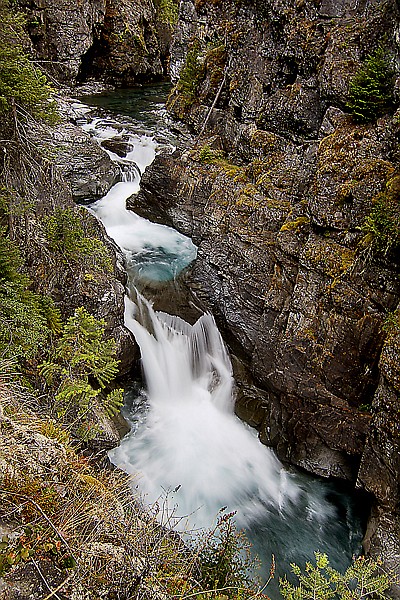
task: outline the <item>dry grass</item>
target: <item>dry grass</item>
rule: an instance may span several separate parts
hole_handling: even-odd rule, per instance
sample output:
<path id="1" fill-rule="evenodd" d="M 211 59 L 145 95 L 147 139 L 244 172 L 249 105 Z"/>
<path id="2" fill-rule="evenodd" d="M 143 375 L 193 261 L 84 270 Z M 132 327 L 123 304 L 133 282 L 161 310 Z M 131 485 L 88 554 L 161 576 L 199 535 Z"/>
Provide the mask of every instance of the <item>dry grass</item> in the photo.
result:
<path id="1" fill-rule="evenodd" d="M 172 596 L 183 598 L 205 594 L 200 582 L 199 547 L 189 550 L 177 534 L 160 525 L 155 516 L 143 508 L 139 498 L 133 494 L 133 480 L 118 470 L 100 469 L 74 449 L 67 429 L 53 421 L 39 415 L 35 409 L 35 399 L 10 377 L 0 379 L 0 530 L 8 534 L 0 546 L 0 577 L 3 573 L 8 585 L 12 585 L 14 575 L 18 578 L 29 563 L 33 564 L 45 584 L 45 594 L 36 598 L 116 598 L 120 599 L 139 598 L 154 600 Z M 50 565 L 57 569 L 60 579 L 46 581 L 46 573 Z M 210 598 L 218 595 L 216 591 L 207 592 Z"/>

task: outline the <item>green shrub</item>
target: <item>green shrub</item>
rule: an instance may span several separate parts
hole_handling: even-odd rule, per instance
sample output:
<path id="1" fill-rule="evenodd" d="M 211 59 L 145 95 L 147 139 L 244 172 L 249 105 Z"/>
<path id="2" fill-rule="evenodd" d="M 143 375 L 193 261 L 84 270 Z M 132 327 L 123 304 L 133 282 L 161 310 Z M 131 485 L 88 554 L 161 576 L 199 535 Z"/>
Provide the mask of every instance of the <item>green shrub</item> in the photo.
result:
<path id="1" fill-rule="evenodd" d="M 243 533 L 238 531 L 233 520 L 234 513 L 229 513 L 218 518 L 216 529 L 206 533 L 200 543 L 199 561 L 201 576 L 201 586 L 203 590 L 221 592 L 228 598 L 248 597 L 254 595 L 254 583 L 251 572 L 254 568 L 254 560 L 251 556 L 249 544 Z"/>
<path id="2" fill-rule="evenodd" d="M 112 272 L 112 263 L 110 255 L 104 243 L 96 237 L 85 231 L 82 216 L 78 211 L 72 208 L 63 209 L 57 208 L 52 215 L 48 216 L 44 219 L 45 233 L 47 239 L 51 250 L 61 254 L 65 263 L 82 264 L 82 260 L 86 268 L 101 272 Z"/>
<path id="3" fill-rule="evenodd" d="M 385 50 L 380 46 L 375 52 L 366 59 L 363 65 L 350 83 L 349 88 L 349 98 L 347 103 L 347 107 L 351 112 L 355 121 L 359 123 L 365 123 L 370 122 L 386 112 L 392 106 L 393 98 L 393 77 L 394 73 L 390 66 Z"/>
<path id="4" fill-rule="evenodd" d="M 39 367 L 39 371 L 55 394 L 55 407 L 60 418 L 69 412 L 77 409 L 80 416 L 88 410 L 95 399 L 100 399 L 99 393 L 118 374 L 118 362 L 115 357 L 116 347 L 114 340 L 104 340 L 105 320 L 98 320 L 87 312 L 85 308 L 81 307 L 76 310 L 74 315 L 68 319 L 61 336 L 53 352 L 51 360 L 43 362 Z M 104 402 L 106 409 L 111 414 L 115 414 L 122 405 L 122 390 L 114 390 Z"/>
<path id="5" fill-rule="evenodd" d="M 50 333 L 41 297 L 28 289 L 30 281 L 22 272 L 22 261 L 17 247 L 9 238 L 4 229 L 0 227 L 0 312 L 1 316 L 0 325 L 0 356 L 4 359 L 14 359 L 20 364 L 25 360 L 33 358 L 40 354 L 47 345 Z"/>
<path id="6" fill-rule="evenodd" d="M 178 20 L 178 2 L 175 0 L 156 0 L 156 3 L 158 16 L 161 22 L 169 24 L 170 26 L 174 26 Z"/>
<path id="7" fill-rule="evenodd" d="M 334 598 L 341 600 L 361 600 L 369 598 L 380 599 L 386 599 L 386 592 L 393 583 L 399 579 L 396 575 L 387 573 L 383 570 L 381 561 L 362 557 L 355 558 L 349 568 L 342 574 L 330 567 L 327 555 L 315 552 L 315 565 L 307 561 L 303 572 L 298 565 L 292 564 L 292 570 L 298 581 L 298 584 L 292 584 L 285 578 L 280 580 L 280 590 L 284 600 L 327 600 Z"/>
<path id="8" fill-rule="evenodd" d="M 20 280 L 21 276 L 19 272 L 22 262 L 20 256 L 18 247 L 10 241 L 5 228 L 0 228 L 0 281 L 16 282 Z"/>
<path id="9" fill-rule="evenodd" d="M 372 209 L 362 225 L 361 229 L 364 234 L 362 245 L 367 248 L 374 254 L 379 254 L 385 256 L 398 250 L 400 246 L 400 176 L 397 176 L 388 181 L 385 192 L 380 193 L 374 200 Z"/>
<path id="10" fill-rule="evenodd" d="M 224 44 L 216 42 L 216 44 L 211 46 L 207 51 L 205 59 L 205 66 L 210 78 L 210 85 L 213 90 L 217 90 L 222 81 L 224 75 L 224 71 L 226 63 L 226 49 Z"/>
<path id="11" fill-rule="evenodd" d="M 0 0 L 0 18 L 1 22 L 0 45 L 0 114 L 13 112 L 19 118 L 24 118 L 25 111 L 37 119 L 41 119 L 52 122 L 56 119 L 56 113 L 55 104 L 51 100 L 52 91 L 46 80 L 46 76 L 36 67 L 30 61 L 24 47 L 25 34 L 23 29 L 24 17 L 14 10 L 10 10 L 7 0 Z"/>
<path id="12" fill-rule="evenodd" d="M 382 326 L 382 330 L 386 333 L 387 337 L 393 337 L 400 334 L 400 309 L 395 310 L 386 314 L 384 322 Z"/>
<path id="13" fill-rule="evenodd" d="M 178 86 L 179 92 L 183 95 L 187 103 L 190 104 L 194 102 L 196 98 L 197 90 L 199 84 L 204 76 L 205 68 L 200 59 L 201 55 L 201 50 L 199 42 L 196 40 L 188 50 L 185 64 L 181 71 Z"/>
<path id="14" fill-rule="evenodd" d="M 224 155 L 223 150 L 217 150 L 213 149 L 206 143 L 201 149 L 199 153 L 199 159 L 202 163 L 209 164 L 213 164 L 217 163 L 223 159 Z"/>

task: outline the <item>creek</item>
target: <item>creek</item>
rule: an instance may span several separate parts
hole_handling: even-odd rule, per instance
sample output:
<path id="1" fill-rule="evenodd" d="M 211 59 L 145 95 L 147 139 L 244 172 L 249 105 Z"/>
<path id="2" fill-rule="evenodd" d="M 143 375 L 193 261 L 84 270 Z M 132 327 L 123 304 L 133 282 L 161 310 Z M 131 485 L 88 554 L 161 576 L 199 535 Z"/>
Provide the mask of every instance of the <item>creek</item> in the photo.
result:
<path id="1" fill-rule="evenodd" d="M 92 205 L 91 209 L 103 223 L 108 233 L 124 251 L 129 277 L 125 316 L 126 326 L 133 332 L 141 351 L 145 385 L 134 385 L 126 395 L 125 415 L 132 429 L 110 454 L 111 461 L 135 477 L 133 482 L 149 505 L 157 505 L 163 522 L 182 531 L 211 526 L 223 507 L 236 513 L 235 518 L 239 528 L 243 528 L 261 559 L 264 580 L 268 577 L 271 554 L 275 555 L 279 575 L 289 572 L 291 561 L 304 566 L 316 550 L 327 553 L 332 566 L 342 571 L 350 563 L 352 555 L 360 551 L 363 524 L 362 507 L 357 497 L 343 491 L 339 485 L 285 468 L 271 450 L 260 443 L 256 431 L 241 422 L 234 414 L 234 383 L 229 355 L 211 314 L 204 314 L 192 326 L 177 315 L 158 311 L 135 289 L 144 282 L 153 282 L 160 294 L 169 282 L 178 278 L 196 257 L 196 248 L 189 239 L 168 227 L 152 223 L 125 209 L 125 200 L 139 191 L 141 174 L 159 152 L 172 150 L 177 141 L 170 132 L 163 104 L 166 88 L 154 86 L 83 99 L 86 104 L 97 108 L 93 114 L 85 109 L 87 121 L 81 126 L 100 142 L 112 139 L 126 142 L 126 151 L 122 157 L 109 149 L 109 155 L 120 164 L 123 180 L 115 185 L 105 197 Z M 277 598 L 276 590 L 268 588 L 267 593 Z"/>

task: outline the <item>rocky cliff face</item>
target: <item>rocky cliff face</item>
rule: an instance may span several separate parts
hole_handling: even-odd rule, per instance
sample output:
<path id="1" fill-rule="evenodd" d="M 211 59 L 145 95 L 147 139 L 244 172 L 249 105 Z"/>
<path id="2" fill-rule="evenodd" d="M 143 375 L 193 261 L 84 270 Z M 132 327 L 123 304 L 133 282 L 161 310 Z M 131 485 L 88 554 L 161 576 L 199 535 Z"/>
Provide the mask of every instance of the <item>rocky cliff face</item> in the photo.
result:
<path id="1" fill-rule="evenodd" d="M 191 277 L 197 292 L 219 318 L 233 349 L 244 357 L 263 392 L 256 395 L 243 385 L 236 412 L 260 429 L 261 440 L 276 448 L 281 458 L 319 474 L 355 480 L 374 495 L 378 505 L 369 532 L 368 547 L 398 569 L 399 560 L 398 461 L 400 444 L 398 425 L 398 305 L 400 290 L 398 276 L 398 248 L 376 252 L 366 223 L 389 199 L 398 207 L 399 158 L 398 147 L 399 115 L 393 111 L 369 124 L 357 124 L 346 111 L 349 82 L 370 52 L 383 43 L 395 71 L 398 58 L 399 11 L 396 2 L 309 2 L 185 0 L 181 3 L 179 25 L 173 48 L 171 71 L 177 84 L 168 102 L 172 114 L 186 121 L 200 137 L 193 150 L 159 158 L 143 178 L 141 196 L 134 201 L 135 211 L 168 222 L 193 238 L 200 251 Z M 388 317 L 393 329 L 388 334 Z"/>
<path id="2" fill-rule="evenodd" d="M 117 85 L 128 85 L 161 78 L 165 73 L 165 62 L 169 52 L 169 40 L 171 33 L 171 26 L 165 21 L 152 0 L 139 1 L 125 0 L 84 0 L 78 3 L 72 3 L 65 0 L 21 0 L 20 4 L 28 14 L 28 29 L 35 51 L 45 70 L 53 75 L 60 81 L 71 84 L 92 77 Z"/>

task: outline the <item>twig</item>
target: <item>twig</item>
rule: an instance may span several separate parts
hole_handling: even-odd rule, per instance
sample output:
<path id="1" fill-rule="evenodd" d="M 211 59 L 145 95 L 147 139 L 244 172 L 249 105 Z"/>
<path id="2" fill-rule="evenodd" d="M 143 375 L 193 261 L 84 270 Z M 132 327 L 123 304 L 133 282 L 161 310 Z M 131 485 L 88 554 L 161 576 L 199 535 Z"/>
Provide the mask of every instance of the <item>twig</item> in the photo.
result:
<path id="1" fill-rule="evenodd" d="M 216 588 L 211 590 L 197 591 L 186 595 L 180 596 L 182 595 L 174 595 L 171 597 L 175 598 L 179 597 L 182 600 L 192 597 L 197 596 L 208 594 L 210 594 L 210 592 L 220 592 L 230 590 L 242 591 L 246 591 L 247 588 L 243 588 L 235 586 L 226 586 L 228 587 L 220 588 Z"/>
<path id="2" fill-rule="evenodd" d="M 224 76 L 221 83 L 216 95 L 207 115 L 201 130 L 195 142 L 194 146 L 197 146 L 199 140 L 204 132 L 205 129 L 208 121 L 216 105 L 226 80 L 227 71 L 225 67 L 224 74 Z"/>
<path id="3" fill-rule="evenodd" d="M 52 590 L 43 574 L 38 565 L 34 559 L 32 559 L 32 561 L 40 576 L 44 583 L 47 588 L 51 593 L 48 597 L 53 596 L 55 596 L 58 600 L 62 600 L 61 599 L 56 593 L 57 590 Z"/>
<path id="4" fill-rule="evenodd" d="M 77 560 L 73 553 L 71 548 L 68 543 L 63 536 L 56 527 L 51 520 L 44 512 L 38 504 L 28 496 L 14 492 L 8 492 L 10 491 L 0 489 L 0 493 L 17 496 L 23 499 L 27 502 L 31 502 L 40 513 L 61 540 L 69 550 L 74 561 L 77 562 Z"/>
<path id="5" fill-rule="evenodd" d="M 61 590 L 65 585 L 72 577 L 73 574 L 71 573 L 61 584 L 47 595 L 44 599 L 44 600 L 48 600 L 54 596 L 58 597 L 57 594 L 57 592 Z"/>

